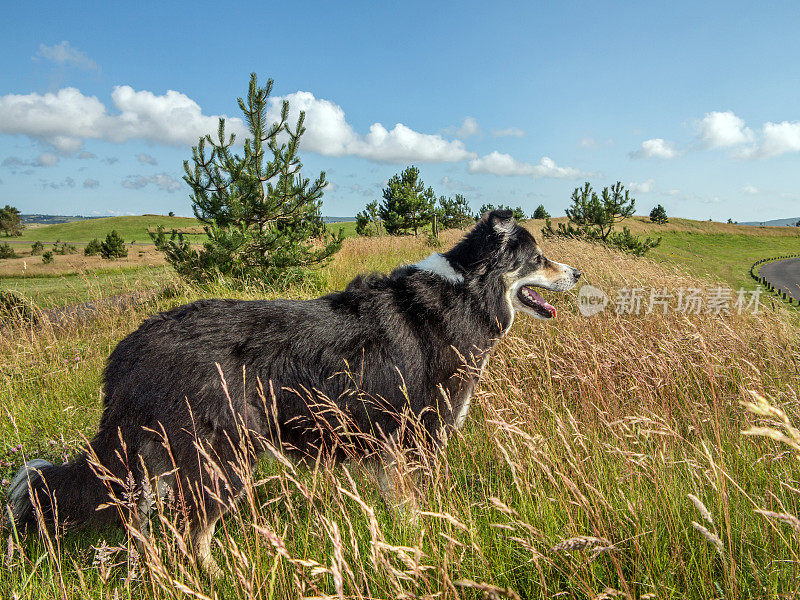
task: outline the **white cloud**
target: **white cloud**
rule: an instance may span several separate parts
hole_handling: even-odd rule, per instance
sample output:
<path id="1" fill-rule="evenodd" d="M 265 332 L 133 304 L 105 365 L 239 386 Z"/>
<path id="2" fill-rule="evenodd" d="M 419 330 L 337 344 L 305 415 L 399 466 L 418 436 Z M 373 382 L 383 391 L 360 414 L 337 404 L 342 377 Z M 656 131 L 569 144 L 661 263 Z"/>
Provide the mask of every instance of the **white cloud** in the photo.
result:
<path id="1" fill-rule="evenodd" d="M 358 135 L 347 121 L 343 109 L 331 101 L 315 98 L 311 92 L 300 91 L 286 96 L 271 99 L 269 116 L 274 120 L 278 118 L 283 99 L 288 100 L 290 105 L 289 123 L 293 126 L 301 110 L 306 112 L 306 132 L 300 142 L 302 149 L 328 156 L 356 156 L 377 162 L 400 163 L 413 161 L 426 162 L 455 162 L 474 157 L 474 153 L 467 151 L 460 140 L 449 141 L 439 135 L 419 133 L 399 122 L 389 131 L 380 123 L 371 124 L 368 134 Z"/>
<path id="2" fill-rule="evenodd" d="M 745 122 L 731 111 L 720 112 L 716 111 L 706 114 L 697 127 L 702 144 L 709 148 L 725 148 L 751 142 L 753 138 L 753 131 L 745 126 Z"/>
<path id="3" fill-rule="evenodd" d="M 158 95 L 148 91 L 136 91 L 129 86 L 116 86 L 111 94 L 114 105 L 121 113 L 107 118 L 102 134 L 111 141 L 122 142 L 132 139 L 141 139 L 167 145 L 192 145 L 197 143 L 200 136 L 217 131 L 219 117 L 203 115 L 201 107 L 187 96 L 174 90 L 168 90 L 164 95 Z M 244 126 L 240 118 L 228 118 L 226 122 L 226 130 L 237 135 L 244 133 Z"/>
<path id="4" fill-rule="evenodd" d="M 171 90 L 160 96 L 148 91 L 136 91 L 129 86 L 116 86 L 111 94 L 116 114 L 110 114 L 106 106 L 95 97 L 86 96 L 74 88 L 64 88 L 55 93 L 0 96 L 0 133 L 26 135 L 50 145 L 60 152 L 68 154 L 78 151 L 85 139 L 99 139 L 119 143 L 136 139 L 167 145 L 194 145 L 203 134 L 216 132 L 219 116 L 204 115 L 199 105 L 184 94 Z M 413 161 L 426 162 L 455 162 L 475 157 L 459 140 L 449 141 L 438 135 L 420 133 L 398 122 L 390 131 L 379 123 L 374 123 L 365 135 L 358 135 L 347 121 L 341 107 L 327 100 L 315 98 L 313 94 L 301 91 L 271 100 L 268 117 L 274 121 L 279 117 L 282 99 L 290 101 L 290 124 L 294 125 L 301 109 L 306 112 L 306 132 L 300 142 L 303 149 L 329 156 L 356 156 L 379 162 L 401 163 Z M 241 119 L 229 117 L 226 130 L 242 140 L 246 132 Z"/>
<path id="5" fill-rule="evenodd" d="M 628 183 L 627 187 L 631 192 L 636 193 L 649 193 L 653 191 L 655 186 L 653 178 L 641 183 L 633 182 Z"/>
<path id="6" fill-rule="evenodd" d="M 157 165 L 157 160 L 149 154 L 143 153 L 138 153 L 137 158 L 138 162 L 145 164 L 153 165 Z"/>
<path id="7" fill-rule="evenodd" d="M 85 70 L 99 70 L 99 66 L 83 52 L 71 46 L 67 40 L 52 46 L 40 45 L 39 49 L 33 59 L 38 60 L 42 58 L 49 60 L 61 65 L 67 64 Z"/>
<path id="8" fill-rule="evenodd" d="M 84 151 L 79 152 L 77 156 L 78 159 L 92 159 L 96 158 L 96 155 L 90 152 L 84 150 Z"/>
<path id="9" fill-rule="evenodd" d="M 131 175 L 122 181 L 121 185 L 126 188 L 131 189 L 141 189 L 151 184 L 166 192 L 173 193 L 181 188 L 181 181 L 164 172 L 150 176 L 136 175 Z"/>
<path id="10" fill-rule="evenodd" d="M 535 165 L 518 161 L 508 154 L 495 151 L 482 157 L 471 160 L 468 165 L 468 171 L 472 173 L 489 173 L 501 176 L 525 176 L 574 179 L 584 177 L 584 173 L 577 169 L 569 167 L 558 167 L 551 158 L 545 156 L 541 159 L 539 164 Z"/>
<path id="11" fill-rule="evenodd" d="M 32 160 L 24 159 L 14 156 L 8 157 L 2 161 L 2 166 L 14 169 L 25 167 L 49 167 L 53 166 L 59 162 L 59 157 L 51 153 L 42 153 L 37 158 Z"/>
<path id="12" fill-rule="evenodd" d="M 39 166 L 48 167 L 53 166 L 59 162 L 59 157 L 51 153 L 46 152 L 41 154 L 37 157 L 36 162 Z"/>
<path id="13" fill-rule="evenodd" d="M 83 187 L 89 189 L 93 189 L 99 187 L 100 183 L 97 179 L 87 178 L 83 183 Z"/>
<path id="14" fill-rule="evenodd" d="M 661 138 L 655 138 L 643 141 L 640 149 L 630 153 L 631 158 L 652 158 L 669 159 L 677 157 L 679 153 L 674 147 L 674 144 Z"/>
<path id="15" fill-rule="evenodd" d="M 448 136 L 452 136 L 458 138 L 464 138 L 476 135 L 480 133 L 481 129 L 477 121 L 474 117 L 468 116 L 465 118 L 460 126 L 452 126 L 446 127 L 441 130 L 442 133 Z"/>
<path id="16" fill-rule="evenodd" d="M 523 137 L 527 134 L 523 129 L 515 127 L 509 127 L 507 128 L 497 129 L 493 129 L 491 133 L 493 137 Z"/>
<path id="17" fill-rule="evenodd" d="M 744 186 L 743 185 L 742 192 L 749 195 L 756 195 L 760 193 L 760 190 L 756 187 L 750 184 L 748 184 Z"/>
<path id="18" fill-rule="evenodd" d="M 112 93 L 112 100 L 119 113 L 111 116 L 104 104 L 95 97 L 85 96 L 77 88 L 64 88 L 54 93 L 21 95 L 11 94 L 0 96 L 0 133 L 27 135 L 51 146 L 61 153 L 70 154 L 79 150 L 85 139 L 98 139 L 120 143 L 133 139 L 138 139 L 170 145 L 185 145 L 196 144 L 200 136 L 216 130 L 219 117 L 203 115 L 199 105 L 184 95 L 171 90 L 160 96 L 147 91 L 137 92 L 128 86 L 116 86 Z M 232 130 L 241 131 L 243 127 L 240 119 L 229 119 Z"/>
<path id="19" fill-rule="evenodd" d="M 795 152 L 800 152 L 800 121 L 791 122 L 787 121 L 783 121 L 779 123 L 767 122 L 762 127 L 760 139 L 760 143 L 757 147 L 746 152 L 746 156 L 750 156 L 760 158 L 779 156 L 786 153 Z"/>
<path id="20" fill-rule="evenodd" d="M 746 122 L 731 111 L 710 111 L 697 124 L 699 147 L 708 149 L 729 148 L 738 148 L 731 155 L 736 158 L 753 159 L 774 157 L 789 153 L 800 152 L 800 121 L 765 122 L 757 132 L 746 126 Z M 673 158 L 679 154 L 672 144 L 660 138 L 644 141 L 642 148 L 630 154 L 632 158 Z"/>
<path id="21" fill-rule="evenodd" d="M 477 135 L 480 131 L 480 127 L 476 119 L 472 117 L 468 116 L 464 120 L 462 124 L 456 133 L 456 137 L 462 138 Z"/>
<path id="22" fill-rule="evenodd" d="M 462 181 L 452 179 L 448 176 L 444 176 L 440 181 L 442 185 L 449 189 L 459 191 L 472 191 L 476 189 Z"/>
<path id="23" fill-rule="evenodd" d="M 10 94 L 0 97 L 0 132 L 8 134 L 23 134 L 45 142 L 62 151 L 76 151 L 82 143 L 83 138 L 101 137 L 99 124 L 107 118 L 105 106 L 96 98 L 84 96 L 80 91 L 74 88 L 64 88 L 55 93 L 18 95 Z"/>

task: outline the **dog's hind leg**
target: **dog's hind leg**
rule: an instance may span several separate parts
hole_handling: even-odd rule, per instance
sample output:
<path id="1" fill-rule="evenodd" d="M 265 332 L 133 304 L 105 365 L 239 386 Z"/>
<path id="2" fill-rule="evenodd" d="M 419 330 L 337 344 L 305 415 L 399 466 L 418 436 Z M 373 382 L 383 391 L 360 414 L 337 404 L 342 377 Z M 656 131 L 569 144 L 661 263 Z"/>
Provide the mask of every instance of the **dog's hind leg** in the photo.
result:
<path id="1" fill-rule="evenodd" d="M 211 576 L 218 576 L 222 572 L 212 555 L 211 550 L 211 544 L 217 523 L 221 516 L 221 511 L 216 511 L 214 515 L 208 514 L 204 515 L 196 520 L 191 527 L 190 535 L 193 553 L 197 562 L 202 569 Z"/>
<path id="2" fill-rule="evenodd" d="M 375 476 L 381 496 L 385 504 L 399 515 L 406 517 L 409 522 L 416 522 L 419 510 L 417 496 L 421 481 L 418 472 L 410 468 L 407 462 L 402 457 L 398 458 L 394 453 L 384 453 L 380 458 L 376 459 L 372 466 L 372 471 Z"/>

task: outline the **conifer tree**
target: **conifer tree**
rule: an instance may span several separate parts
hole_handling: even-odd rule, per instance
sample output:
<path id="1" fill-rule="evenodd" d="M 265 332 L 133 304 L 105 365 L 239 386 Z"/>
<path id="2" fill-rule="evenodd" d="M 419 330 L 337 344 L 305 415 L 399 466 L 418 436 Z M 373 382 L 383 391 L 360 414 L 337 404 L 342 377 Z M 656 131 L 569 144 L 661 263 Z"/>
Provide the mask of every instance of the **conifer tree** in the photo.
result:
<path id="1" fill-rule="evenodd" d="M 436 209 L 438 224 L 441 229 L 459 229 L 464 228 L 474 223 L 472 213 L 467 200 L 462 194 L 456 194 L 454 198 L 442 196 L 439 199 L 439 203 Z"/>
<path id="2" fill-rule="evenodd" d="M 0 229 L 4 232 L 6 236 L 12 237 L 17 236 L 21 236 L 25 225 L 22 222 L 20 212 L 17 208 L 6 204 L 3 208 L 0 208 Z"/>
<path id="3" fill-rule="evenodd" d="M 546 209 L 541 203 L 535 210 L 532 216 L 533 219 L 546 219 L 551 216 Z"/>
<path id="4" fill-rule="evenodd" d="M 273 82 L 268 80 L 266 87 L 259 87 L 255 73 L 251 77 L 247 97 L 238 101 L 249 135 L 244 142 L 243 155 L 234 152 L 235 134 L 225 135 L 225 119 L 220 119 L 216 140 L 210 135 L 203 136 L 192 150 L 192 163 L 184 161 L 185 181 L 190 187 L 194 214 L 203 223 L 207 238 L 201 250 L 193 249 L 180 233 L 175 233 L 167 240 L 162 228 L 151 237 L 177 271 L 186 278 L 202 281 L 224 276 L 240 280 L 277 278 L 288 270 L 301 269 L 323 263 L 341 247 L 341 234 L 330 235 L 324 225 L 321 213 L 321 200 L 326 183 L 324 171 L 312 182 L 301 175 L 302 162 L 297 154 L 299 141 L 305 130 L 303 126 L 305 115 L 301 112 L 294 129 L 288 123 L 289 104 L 284 100 L 279 119 L 270 123 L 268 105 Z"/>
<path id="5" fill-rule="evenodd" d="M 667 224 L 668 220 L 667 214 L 665 208 L 659 204 L 653 208 L 649 215 L 652 222 L 659 224 Z"/>
<path id="6" fill-rule="evenodd" d="M 546 217 L 546 223 L 542 231 L 543 237 L 566 237 L 593 240 L 638 256 L 641 256 L 660 244 L 661 238 L 653 239 L 649 237 L 641 239 L 633 235 L 627 227 L 623 226 L 622 231 L 614 231 L 614 226 L 634 214 L 635 201 L 620 182 L 604 189 L 599 197 L 587 181 L 582 188 L 575 188 L 571 197 L 572 205 L 565 211 L 570 221 L 566 224 L 560 222 L 554 230 L 550 217 Z"/>
<path id="7" fill-rule="evenodd" d="M 356 216 L 356 234 L 364 236 L 381 235 L 382 225 L 380 217 L 378 213 L 378 202 L 375 200 L 366 205 L 365 210 L 360 212 Z"/>
<path id="8" fill-rule="evenodd" d="M 408 167 L 399 175 L 394 175 L 389 181 L 387 187 L 383 189 L 383 201 L 379 208 L 379 214 L 386 232 L 391 235 L 402 235 L 412 230 L 416 236 L 419 230 L 430 223 L 434 214 L 436 198 L 432 188 L 426 188 L 424 183 L 419 176 L 419 170 L 413 165 Z"/>
<path id="9" fill-rule="evenodd" d="M 490 212 L 494 210 L 508 210 L 512 212 L 512 217 L 518 221 L 524 220 L 527 218 L 524 210 L 519 206 L 513 207 L 502 204 L 496 205 L 489 203 L 481 206 L 477 216 L 478 220 L 485 212 Z"/>
<path id="10" fill-rule="evenodd" d="M 629 192 L 618 180 L 613 186 L 604 188 L 599 197 L 593 190 L 590 183 L 586 182 L 583 188 L 575 188 L 571 198 L 573 202 L 572 206 L 565 210 L 569 220 L 583 230 L 590 230 L 594 236 L 605 242 L 613 230 L 614 225 L 633 215 L 635 210 L 635 199 L 629 196 Z"/>

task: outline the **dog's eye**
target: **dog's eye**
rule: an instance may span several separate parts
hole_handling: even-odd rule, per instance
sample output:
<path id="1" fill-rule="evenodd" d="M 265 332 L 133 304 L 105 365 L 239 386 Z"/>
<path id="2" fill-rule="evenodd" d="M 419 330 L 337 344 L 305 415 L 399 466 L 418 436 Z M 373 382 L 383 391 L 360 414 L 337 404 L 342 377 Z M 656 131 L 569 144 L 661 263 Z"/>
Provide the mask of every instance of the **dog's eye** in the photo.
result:
<path id="1" fill-rule="evenodd" d="M 542 263 L 542 255 L 538 255 L 534 258 L 533 263 L 536 266 L 540 266 Z"/>

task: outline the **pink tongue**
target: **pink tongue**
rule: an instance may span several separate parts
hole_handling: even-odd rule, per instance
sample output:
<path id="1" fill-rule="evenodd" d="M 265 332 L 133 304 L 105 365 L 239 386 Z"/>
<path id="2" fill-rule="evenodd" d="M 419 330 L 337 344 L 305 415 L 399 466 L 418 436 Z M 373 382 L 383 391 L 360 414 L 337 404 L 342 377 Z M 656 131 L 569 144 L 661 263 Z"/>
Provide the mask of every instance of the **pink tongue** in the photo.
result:
<path id="1" fill-rule="evenodd" d="M 555 318 L 557 313 L 556 309 L 542 298 L 541 296 L 532 289 L 528 287 L 527 289 L 531 295 L 536 301 L 540 305 L 551 313 L 551 317 Z"/>

